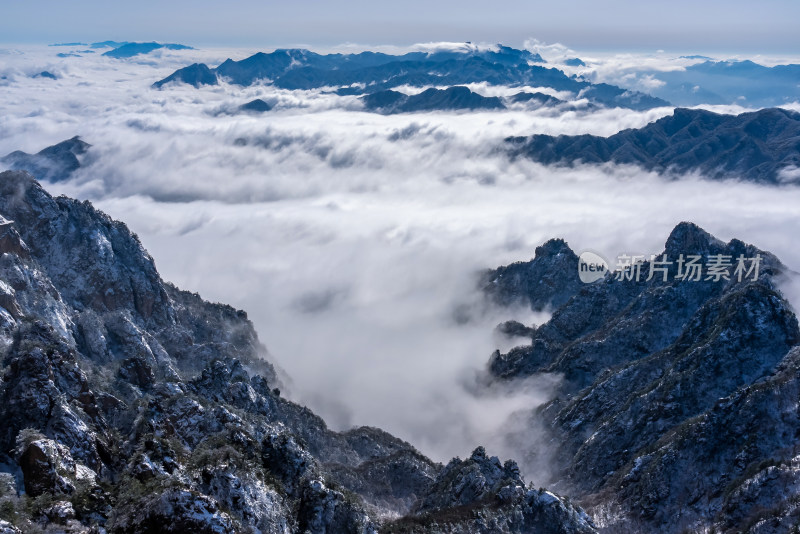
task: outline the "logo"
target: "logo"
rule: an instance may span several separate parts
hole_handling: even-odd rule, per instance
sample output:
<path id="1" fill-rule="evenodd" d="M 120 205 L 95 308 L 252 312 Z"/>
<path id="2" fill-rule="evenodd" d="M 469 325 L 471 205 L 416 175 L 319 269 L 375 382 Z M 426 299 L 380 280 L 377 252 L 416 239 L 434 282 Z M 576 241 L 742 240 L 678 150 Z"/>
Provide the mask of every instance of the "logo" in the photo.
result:
<path id="1" fill-rule="evenodd" d="M 604 277 L 609 270 L 608 262 L 603 257 L 596 253 L 589 251 L 585 251 L 580 254 L 578 264 L 578 272 L 580 280 L 584 283 L 592 283 Z"/>

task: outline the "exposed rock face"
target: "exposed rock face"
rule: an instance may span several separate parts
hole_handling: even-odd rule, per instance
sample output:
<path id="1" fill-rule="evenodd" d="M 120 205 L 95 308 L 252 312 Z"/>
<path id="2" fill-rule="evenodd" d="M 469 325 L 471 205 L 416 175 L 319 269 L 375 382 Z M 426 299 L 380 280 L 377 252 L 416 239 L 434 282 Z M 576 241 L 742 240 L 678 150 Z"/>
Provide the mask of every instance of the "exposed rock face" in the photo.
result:
<path id="1" fill-rule="evenodd" d="M 181 489 L 170 489 L 159 495 L 155 494 L 136 503 L 136 508 L 129 511 L 116 525 L 115 531 L 126 534 L 147 533 L 176 533 L 195 532 L 199 534 L 232 534 L 236 531 L 230 516 L 220 510 L 217 502 L 206 495 Z"/>
<path id="2" fill-rule="evenodd" d="M 245 313 L 225 305 L 208 303 L 163 281 L 135 234 L 86 203 L 49 196 L 27 172 L 0 173 L 0 461 L 0 533 L 44 532 L 373 533 L 388 519 L 409 514 L 428 500 L 448 510 L 440 475 L 443 468 L 404 442 L 374 427 L 333 433 L 314 413 L 281 397 L 277 376 Z M 535 524 L 558 529 L 585 524 L 582 514 L 567 506 L 568 513 L 536 515 Z M 520 503 L 494 505 L 483 516 L 512 517 Z M 523 522 L 516 522 L 503 532 L 526 532 Z"/>
<path id="3" fill-rule="evenodd" d="M 90 480 L 94 478 L 93 474 L 86 468 L 78 469 L 68 449 L 59 443 L 48 439 L 39 439 L 25 445 L 18 461 L 24 476 L 26 494 L 36 497 L 45 493 L 58 494 L 69 494 L 75 491 L 74 480 L 84 476 Z"/>
<path id="4" fill-rule="evenodd" d="M 519 262 L 482 273 L 480 284 L 484 292 L 500 305 L 522 304 L 529 305 L 532 310 L 539 311 L 551 308 L 557 308 L 564 304 L 582 286 L 578 274 L 578 257 L 562 239 L 553 239 L 535 249 L 535 258 L 527 262 Z"/>
<path id="5" fill-rule="evenodd" d="M 758 279 L 676 280 L 678 265 L 670 265 L 666 282 L 660 274 L 645 282 L 651 262 L 642 263 L 642 281 L 619 279 L 614 275 L 581 288 L 553 314 L 551 320 L 531 333 L 532 343 L 492 357 L 488 368 L 496 380 L 527 376 L 541 372 L 555 372 L 565 377 L 558 398 L 530 415 L 530 423 L 551 447 L 531 451 L 527 460 L 545 462 L 554 470 L 552 482 L 590 508 L 598 525 L 610 532 L 683 532 L 714 528 L 724 531 L 758 525 L 758 532 L 784 532 L 784 525 L 796 524 L 799 477 L 793 469 L 800 432 L 797 411 L 798 344 L 800 336 L 797 319 L 775 283 L 787 270 L 773 255 L 736 240 L 724 244 L 691 223 L 681 223 L 671 233 L 663 253 L 674 260 L 681 255 L 699 255 L 706 261 L 715 255 L 762 257 Z"/>
<path id="6" fill-rule="evenodd" d="M 508 139 L 512 155 L 527 157 L 545 164 L 606 163 L 632 164 L 663 173 L 683 173 L 695 171 L 711 178 L 738 178 L 767 183 L 781 183 L 791 179 L 781 171 L 792 171 L 800 166 L 800 155 L 797 148 L 800 141 L 800 113 L 777 108 L 736 115 L 721 115 L 703 110 L 678 108 L 672 116 L 660 119 L 639 129 L 624 130 L 609 137 L 600 137 L 591 135 L 561 136 L 538 135 Z"/>
<path id="7" fill-rule="evenodd" d="M 488 457 L 484 449 L 479 446 L 467 460 L 453 459 L 442 471 L 428 494 L 419 502 L 416 515 L 398 520 L 386 526 L 386 532 L 465 533 L 498 533 L 519 532 L 549 534 L 572 534 L 596 532 L 592 522 L 584 512 L 554 494 L 541 489 L 526 488 L 521 478 L 516 463 L 509 461 L 502 464 L 497 457 Z"/>

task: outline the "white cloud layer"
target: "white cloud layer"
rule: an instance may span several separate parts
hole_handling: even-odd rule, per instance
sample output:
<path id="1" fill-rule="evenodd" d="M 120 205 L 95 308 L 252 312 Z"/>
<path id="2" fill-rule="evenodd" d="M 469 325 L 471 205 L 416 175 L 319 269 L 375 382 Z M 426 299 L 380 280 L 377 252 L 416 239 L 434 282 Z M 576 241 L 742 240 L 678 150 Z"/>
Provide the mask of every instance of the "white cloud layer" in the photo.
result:
<path id="1" fill-rule="evenodd" d="M 530 258 L 536 246 L 551 237 L 565 237 L 575 250 L 591 249 L 613 258 L 619 253 L 657 253 L 675 223 L 691 219 L 722 239 L 740 238 L 777 253 L 790 267 L 800 271 L 800 254 L 792 238 L 800 233 L 798 188 L 770 188 L 735 182 L 709 182 L 691 176 L 672 182 L 631 167 L 551 169 L 523 160 L 509 161 L 497 148 L 505 136 L 537 133 L 610 135 L 623 128 L 639 127 L 672 111 L 611 110 L 554 114 L 550 110 L 420 114 L 385 116 L 358 111 L 357 99 L 313 92 L 288 92 L 265 86 L 151 89 L 148 85 L 191 61 L 206 60 L 214 64 L 231 55 L 240 59 L 251 51 L 164 52 L 160 57 L 125 62 L 94 56 L 56 60 L 54 49 L 2 54 L 0 71 L 6 75 L 0 107 L 0 155 L 19 148 L 31 152 L 78 134 L 93 145 L 90 158 L 71 183 L 48 187 L 51 191 L 89 199 L 138 233 L 165 278 L 208 299 L 225 302 L 247 310 L 276 361 L 292 377 L 291 396 L 313 408 L 336 428 L 365 424 L 386 428 L 440 461 L 466 454 L 479 443 L 504 456 L 518 456 L 503 443 L 501 427 L 510 413 L 545 401 L 556 377 L 538 377 L 514 390 L 477 398 L 464 386 L 504 341 L 494 338 L 493 327 L 511 317 L 529 323 L 547 319 L 521 310 L 486 309 L 473 287 L 476 270 Z M 277 107 L 261 116 L 219 114 L 259 96 Z M 59 80 L 28 77 L 40 70 L 51 70 Z M 509 89 L 475 87 L 482 94 L 502 94 Z M 529 476 L 539 482 L 546 474 L 528 469 Z"/>

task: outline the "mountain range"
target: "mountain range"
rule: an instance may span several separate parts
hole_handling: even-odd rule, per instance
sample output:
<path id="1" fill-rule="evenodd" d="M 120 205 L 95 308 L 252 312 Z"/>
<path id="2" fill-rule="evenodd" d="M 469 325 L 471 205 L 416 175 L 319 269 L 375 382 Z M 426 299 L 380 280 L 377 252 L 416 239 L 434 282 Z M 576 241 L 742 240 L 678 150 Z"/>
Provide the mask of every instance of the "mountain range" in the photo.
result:
<path id="1" fill-rule="evenodd" d="M 385 114 L 437 110 L 466 110 L 489 109 L 506 109 L 500 97 L 485 97 L 474 92 L 465 87 L 457 86 L 442 90 L 434 88 L 430 88 L 418 94 L 409 95 L 391 90 L 385 90 L 367 95 L 361 98 L 367 110 L 380 112 Z"/>
<path id="2" fill-rule="evenodd" d="M 697 172 L 709 178 L 736 178 L 762 183 L 778 184 L 797 180 L 800 166 L 800 114 L 789 110 L 775 108 L 737 115 L 723 115 L 703 110 L 677 108 L 672 114 L 638 129 L 628 129 L 608 137 L 588 135 L 537 135 L 507 139 L 508 150 L 515 157 L 526 157 L 547 165 L 599 164 L 608 162 L 637 165 L 645 169 L 673 175 L 689 172 Z"/>
<path id="3" fill-rule="evenodd" d="M 190 65 L 153 84 L 156 89 L 171 83 L 186 83 L 196 87 L 218 84 L 221 79 L 233 84 L 245 86 L 267 81 L 279 88 L 293 90 L 336 88 L 339 95 L 374 93 L 406 85 L 417 87 L 442 87 L 480 83 L 496 85 L 548 87 L 560 91 L 568 91 L 579 97 L 610 107 L 624 107 L 640 110 L 670 105 L 666 101 L 641 93 L 606 84 L 595 84 L 569 76 L 557 69 L 543 66 L 541 57 L 528 51 L 498 45 L 496 49 L 483 49 L 470 47 L 458 50 L 425 52 L 413 52 L 398 56 L 372 52 L 364 52 L 357 54 L 331 54 L 323 55 L 301 49 L 279 49 L 269 53 L 258 53 L 239 61 L 228 59 L 214 69 L 202 64 Z"/>
<path id="4" fill-rule="evenodd" d="M 120 59 L 125 58 L 135 57 L 134 56 L 147 54 L 155 50 L 163 49 L 174 50 L 189 50 L 193 47 L 179 44 L 163 44 L 155 42 L 127 42 L 106 52 L 102 55 Z"/>
<path id="5" fill-rule="evenodd" d="M 525 157 L 547 165 L 562 165 L 614 163 L 636 165 L 648 170 L 679 178 L 682 174 L 693 172 L 710 179 L 737 179 L 765 184 L 778 185 L 797 182 L 800 172 L 800 114 L 780 108 L 768 109 L 737 115 L 723 115 L 703 110 L 678 108 L 673 113 L 641 128 L 624 130 L 609 137 L 577 135 L 513 137 L 505 140 L 505 149 L 512 158 Z M 506 98 L 484 97 L 464 87 L 454 87 L 445 90 L 429 89 L 411 96 L 395 91 L 384 91 L 362 97 L 365 109 L 386 114 L 432 110 L 461 110 L 500 109 L 515 102 L 532 102 L 536 105 L 563 105 L 562 101 L 544 94 L 522 93 Z M 75 137 L 32 154 L 16 151 L 0 158 L 0 162 L 8 169 L 28 171 L 47 182 L 67 181 L 81 165 L 80 157 L 85 157 L 91 145 Z M 237 112 L 258 114 L 270 111 L 272 107 L 260 98 L 236 107 Z"/>
<path id="6" fill-rule="evenodd" d="M 171 43 L 143 42 L 115 41 L 107 40 L 109 41 L 95 42 L 90 44 L 78 42 L 66 43 L 59 43 L 48 45 L 54 47 L 70 47 L 75 49 L 71 51 L 58 53 L 57 56 L 62 58 L 73 57 L 81 57 L 82 54 L 91 53 L 95 53 L 96 49 L 112 48 L 101 55 L 121 59 L 134 57 L 140 55 L 145 55 L 156 50 L 162 49 L 175 50 L 191 50 L 194 48 L 186 45 Z M 79 47 L 86 48 L 88 45 L 89 49 L 83 49 Z"/>
<path id="7" fill-rule="evenodd" d="M 707 60 L 681 69 L 662 71 L 642 71 L 642 75 L 651 77 L 656 83 L 649 84 L 649 92 L 655 96 L 666 99 L 679 106 L 693 106 L 703 104 L 737 104 L 750 107 L 770 107 L 800 101 L 800 65 L 794 64 L 778 65 L 771 67 L 762 65 L 749 60 L 714 61 L 707 58 L 697 57 Z"/>
<path id="8" fill-rule="evenodd" d="M 429 88 L 419 93 L 407 94 L 392 90 L 383 90 L 360 97 L 365 110 L 386 114 L 434 111 L 463 110 L 496 110 L 522 106 L 526 109 L 550 108 L 558 106 L 565 111 L 574 110 L 578 107 L 556 97 L 539 92 L 532 93 L 523 91 L 507 97 L 486 97 L 463 86 L 455 86 L 445 89 Z M 590 109 L 597 106 L 591 104 L 580 106 L 584 109 Z"/>

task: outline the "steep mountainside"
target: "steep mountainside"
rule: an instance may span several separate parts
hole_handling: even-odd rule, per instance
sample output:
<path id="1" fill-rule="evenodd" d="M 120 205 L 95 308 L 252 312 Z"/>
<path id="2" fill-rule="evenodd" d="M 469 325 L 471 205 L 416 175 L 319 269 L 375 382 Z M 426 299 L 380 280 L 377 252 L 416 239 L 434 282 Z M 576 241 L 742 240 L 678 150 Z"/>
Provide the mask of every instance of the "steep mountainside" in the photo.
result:
<path id="1" fill-rule="evenodd" d="M 507 139 L 512 155 L 527 157 L 545 164 L 603 163 L 608 162 L 637 165 L 647 169 L 665 173 L 697 171 L 711 178 L 740 178 L 759 182 L 778 183 L 797 180 L 797 170 L 800 166 L 800 114 L 782 109 L 766 109 L 736 116 L 718 114 L 702 110 L 676 109 L 672 116 L 662 118 L 642 128 L 625 130 L 609 137 L 601 137 L 590 135 L 562 136 L 537 135 Z"/>
<path id="2" fill-rule="evenodd" d="M 791 532 L 800 517 L 800 473 L 797 469 L 800 420 L 797 401 L 800 384 L 800 329 L 795 315 L 775 284 L 790 272 L 772 255 L 736 240 L 724 244 L 691 223 L 682 223 L 673 230 L 656 261 L 671 260 L 673 264 L 642 263 L 640 281 L 610 273 L 594 284 L 582 285 L 566 300 L 552 301 L 553 287 L 571 287 L 572 272 L 564 271 L 564 258 L 572 256 L 563 242 L 536 250 L 536 279 L 568 278 L 561 284 L 531 285 L 515 272 L 532 272 L 533 266 L 506 267 L 489 274 L 491 293 L 536 302 L 554 302 L 558 307 L 548 322 L 527 332 L 532 343 L 492 357 L 488 369 L 494 380 L 508 380 L 543 372 L 557 373 L 564 378 L 557 398 L 528 416 L 528 427 L 534 429 L 546 445 L 533 448 L 528 440 L 526 461 L 549 467 L 555 487 L 567 492 L 590 510 L 597 524 L 608 532 L 675 532 L 696 531 L 739 532 Z M 703 273 L 700 280 L 677 279 L 679 257 L 699 256 L 706 267 L 720 256 L 731 259 L 730 280 Z M 759 270 L 739 279 L 734 270 L 739 258 L 761 258 Z M 516 444 L 525 449 L 527 436 L 519 435 Z M 651 266 L 659 268 L 652 280 L 646 281 Z"/>
<path id="3" fill-rule="evenodd" d="M 410 445 L 378 429 L 363 427 L 344 432 L 332 432 L 317 415 L 281 397 L 279 380 L 245 313 L 221 304 L 213 304 L 164 282 L 134 234 L 87 203 L 50 197 L 27 172 L 0 173 L 0 499 L 0 530 L 3 534 L 44 532 L 93 533 L 365 533 L 378 531 L 594 533 L 594 528 L 585 513 L 549 492 L 525 486 L 513 461 L 503 464 L 480 449 L 465 461 L 456 459 L 445 468 L 424 457 Z"/>

